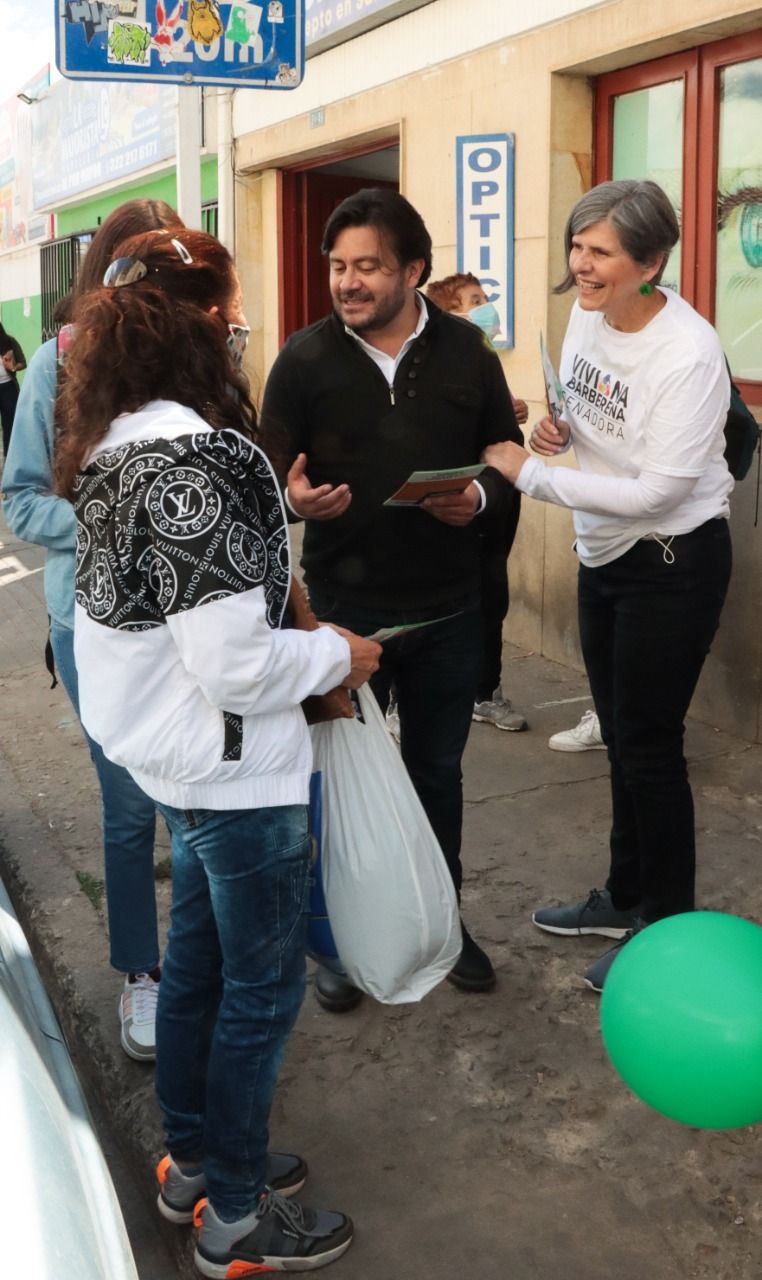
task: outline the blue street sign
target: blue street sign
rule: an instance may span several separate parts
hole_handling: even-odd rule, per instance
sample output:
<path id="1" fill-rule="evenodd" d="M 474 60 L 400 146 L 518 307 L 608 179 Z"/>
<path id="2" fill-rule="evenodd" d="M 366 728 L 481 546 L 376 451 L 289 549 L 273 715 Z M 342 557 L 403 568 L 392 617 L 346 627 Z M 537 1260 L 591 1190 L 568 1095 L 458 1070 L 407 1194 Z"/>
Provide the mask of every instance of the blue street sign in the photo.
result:
<path id="1" fill-rule="evenodd" d="M 233 0 L 232 4 L 211 0 L 56 0 L 56 62 L 64 77 L 94 80 L 148 81 L 192 85 L 212 84 L 263 89 L 293 89 L 301 83 L 304 67 L 304 0 Z"/>

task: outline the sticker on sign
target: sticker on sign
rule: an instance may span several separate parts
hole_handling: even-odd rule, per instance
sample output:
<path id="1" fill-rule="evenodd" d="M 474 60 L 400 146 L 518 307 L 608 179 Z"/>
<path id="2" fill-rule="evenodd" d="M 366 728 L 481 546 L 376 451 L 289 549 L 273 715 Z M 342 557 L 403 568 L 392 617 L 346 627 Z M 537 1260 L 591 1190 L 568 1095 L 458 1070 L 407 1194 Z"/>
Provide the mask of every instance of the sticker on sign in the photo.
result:
<path id="1" fill-rule="evenodd" d="M 233 0 L 233 4 L 209 0 L 102 0 L 58 0 L 56 35 L 56 62 L 63 76 L 75 79 L 146 81 L 185 84 L 213 84 L 264 89 L 293 89 L 301 83 L 304 69 L 304 0 Z"/>

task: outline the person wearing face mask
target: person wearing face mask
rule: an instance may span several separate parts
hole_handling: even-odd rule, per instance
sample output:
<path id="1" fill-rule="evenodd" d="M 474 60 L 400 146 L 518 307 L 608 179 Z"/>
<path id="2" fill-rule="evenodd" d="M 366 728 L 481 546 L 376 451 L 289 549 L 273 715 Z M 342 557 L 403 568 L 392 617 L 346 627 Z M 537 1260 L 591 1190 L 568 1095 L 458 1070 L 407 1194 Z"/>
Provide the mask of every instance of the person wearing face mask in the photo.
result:
<path id="1" fill-rule="evenodd" d="M 503 496 L 502 502 L 483 519 L 480 531 L 481 607 L 483 626 L 483 650 L 481 671 L 473 713 L 473 720 L 490 724 L 501 730 L 517 732 L 528 729 L 528 721 L 514 706 L 502 689 L 502 660 L 503 626 L 509 607 L 508 558 L 514 542 L 520 515 L 520 494 L 511 488 Z M 496 307 L 489 300 L 479 280 L 472 273 L 456 273 L 441 280 L 427 284 L 426 296 L 444 311 L 462 316 L 482 330 L 491 342 L 499 334 L 500 320 Z M 523 425 L 529 416 L 527 403 L 512 395 L 512 402 L 518 423 Z"/>

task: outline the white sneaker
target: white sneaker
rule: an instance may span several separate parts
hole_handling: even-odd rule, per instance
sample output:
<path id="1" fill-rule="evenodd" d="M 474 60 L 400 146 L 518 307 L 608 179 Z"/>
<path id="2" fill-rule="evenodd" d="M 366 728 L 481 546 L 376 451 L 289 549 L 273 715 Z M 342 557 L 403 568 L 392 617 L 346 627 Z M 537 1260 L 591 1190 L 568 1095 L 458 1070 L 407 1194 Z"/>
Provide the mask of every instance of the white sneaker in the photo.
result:
<path id="1" fill-rule="evenodd" d="M 155 1027 L 159 988 L 159 983 L 146 973 L 139 973 L 131 982 L 129 974 L 125 977 L 124 988 L 119 1001 L 119 1015 L 121 1026 L 121 1045 L 127 1055 L 138 1061 L 153 1061 L 156 1056 L 156 1036 Z"/>
<path id="2" fill-rule="evenodd" d="M 588 750 L 606 750 L 601 735 L 599 719 L 594 710 L 590 709 L 585 712 L 577 725 L 572 729 L 558 732 L 550 737 L 548 744 L 551 749 L 560 751 L 577 752 Z"/>

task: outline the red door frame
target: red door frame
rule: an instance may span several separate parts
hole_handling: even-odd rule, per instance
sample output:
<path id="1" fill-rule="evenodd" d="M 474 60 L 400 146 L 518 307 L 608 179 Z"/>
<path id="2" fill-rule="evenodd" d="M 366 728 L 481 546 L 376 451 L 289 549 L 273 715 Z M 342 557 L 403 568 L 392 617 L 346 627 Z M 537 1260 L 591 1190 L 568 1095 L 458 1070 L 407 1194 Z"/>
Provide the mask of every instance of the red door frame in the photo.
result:
<path id="1" fill-rule="evenodd" d="M 681 294 L 692 305 L 696 305 L 696 218 L 697 172 L 695 149 L 689 140 L 696 136 L 699 67 L 697 50 L 691 50 L 627 68 L 600 77 L 596 85 L 596 112 L 594 154 L 594 182 L 611 179 L 613 158 L 613 126 L 614 98 L 622 94 L 651 87 L 682 78 L 684 85 L 682 211 Z"/>
<path id="2" fill-rule="evenodd" d="M 344 148 L 339 151 L 320 155 L 280 169 L 278 173 L 277 194 L 278 244 L 278 315 L 279 345 L 283 344 L 288 333 L 301 326 L 304 308 L 302 283 L 308 271 L 305 226 L 305 185 L 302 176 L 312 170 L 400 145 L 399 136 L 395 134 L 372 142 Z M 289 274 L 286 269 L 288 234 L 299 239 L 300 270 Z"/>

